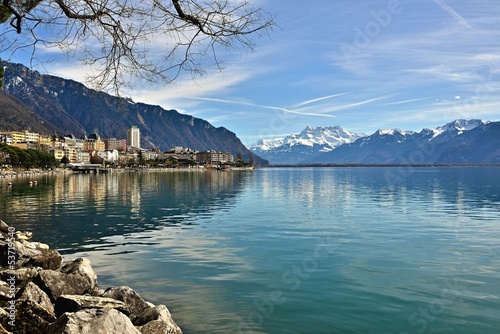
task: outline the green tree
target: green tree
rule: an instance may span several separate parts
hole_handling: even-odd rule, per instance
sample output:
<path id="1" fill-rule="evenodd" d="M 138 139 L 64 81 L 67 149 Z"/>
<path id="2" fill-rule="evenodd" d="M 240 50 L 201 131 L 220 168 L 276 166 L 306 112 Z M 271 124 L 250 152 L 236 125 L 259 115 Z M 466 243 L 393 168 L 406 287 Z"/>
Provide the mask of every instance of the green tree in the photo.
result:
<path id="1" fill-rule="evenodd" d="M 71 162 L 67 156 L 63 156 L 62 160 L 61 158 L 61 163 L 65 165 Z"/>
<path id="2" fill-rule="evenodd" d="M 162 0 L 142 1 L 103 0 L 56 0 L 52 1 L 30 0 L 3 0 L 0 6 L 0 18 L 5 26 L 0 41 L 0 52 L 9 51 L 13 53 L 28 47 L 35 56 L 37 46 L 56 47 L 70 55 L 79 55 L 81 61 L 86 65 L 92 65 L 97 74 L 89 76 L 86 80 L 98 89 L 112 88 L 118 91 L 119 87 L 140 79 L 157 83 L 159 79 L 168 82 L 176 79 L 181 71 L 188 71 L 195 75 L 202 73 L 205 66 L 210 62 L 221 68 L 220 50 L 230 48 L 254 48 L 254 38 L 271 29 L 274 24 L 272 16 L 262 8 L 254 6 L 254 2 L 250 0 L 229 1 L 225 0 Z"/>

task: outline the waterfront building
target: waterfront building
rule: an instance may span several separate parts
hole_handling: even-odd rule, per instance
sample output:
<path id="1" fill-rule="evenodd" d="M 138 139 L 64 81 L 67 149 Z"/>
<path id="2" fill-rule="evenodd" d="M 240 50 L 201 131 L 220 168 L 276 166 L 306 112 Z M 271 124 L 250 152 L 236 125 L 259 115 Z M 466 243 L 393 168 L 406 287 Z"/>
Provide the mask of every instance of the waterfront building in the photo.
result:
<path id="1" fill-rule="evenodd" d="M 105 149 L 105 145 L 98 134 L 94 133 L 84 137 L 84 151 L 104 151 Z"/>
<path id="2" fill-rule="evenodd" d="M 139 148 L 141 147 L 140 142 L 140 130 L 137 126 L 133 126 L 128 130 L 127 135 L 127 146 L 130 148 Z"/>
<path id="3" fill-rule="evenodd" d="M 4 133 L 0 133 L 0 143 L 4 143 L 8 145 L 10 145 L 14 142 L 13 141 L 11 134 L 7 132 L 8 133 L 2 132 Z"/>
<path id="4" fill-rule="evenodd" d="M 213 150 L 208 150 L 210 151 L 200 152 L 196 155 L 196 161 L 200 164 L 217 165 L 215 164 L 233 163 L 234 161 L 234 156 L 230 153 L 226 152 L 222 152 Z"/>
<path id="5" fill-rule="evenodd" d="M 112 138 L 104 140 L 106 150 L 116 150 L 119 152 L 125 152 L 127 149 L 127 140 L 125 139 L 121 139 Z"/>

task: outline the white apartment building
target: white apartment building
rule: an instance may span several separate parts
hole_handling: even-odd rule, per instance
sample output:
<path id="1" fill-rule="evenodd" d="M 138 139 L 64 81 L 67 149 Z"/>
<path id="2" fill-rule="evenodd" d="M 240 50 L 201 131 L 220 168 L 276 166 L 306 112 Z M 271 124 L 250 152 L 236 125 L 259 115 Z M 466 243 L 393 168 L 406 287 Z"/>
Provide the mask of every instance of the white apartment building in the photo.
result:
<path id="1" fill-rule="evenodd" d="M 128 130 L 127 135 L 127 146 L 130 148 L 139 148 L 141 147 L 140 142 L 140 130 L 137 126 L 133 126 Z"/>

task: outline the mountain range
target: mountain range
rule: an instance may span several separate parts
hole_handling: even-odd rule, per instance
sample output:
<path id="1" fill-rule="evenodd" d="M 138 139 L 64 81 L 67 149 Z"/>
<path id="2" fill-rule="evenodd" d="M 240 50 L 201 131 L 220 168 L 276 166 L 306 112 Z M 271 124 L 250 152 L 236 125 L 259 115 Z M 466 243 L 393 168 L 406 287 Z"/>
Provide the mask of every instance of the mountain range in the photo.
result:
<path id="1" fill-rule="evenodd" d="M 313 158 L 321 153 L 329 152 L 340 145 L 353 142 L 359 138 L 366 136 L 364 133 L 352 133 L 345 130 L 339 126 L 327 127 L 313 127 L 307 126 L 303 131 L 298 134 L 292 134 L 284 138 L 272 140 L 261 140 L 249 147 L 251 151 L 267 160 L 273 164 L 287 164 L 291 165 L 300 163 Z"/>
<path id="2" fill-rule="evenodd" d="M 322 141 L 328 128 L 307 128 L 298 135 L 288 136 L 289 140 L 278 141 L 267 143 L 262 141 L 250 147 L 251 150 L 270 160 L 271 164 L 366 164 L 370 165 L 393 164 L 500 164 L 500 122 L 492 122 L 475 119 L 469 120 L 462 119 L 451 122 L 436 128 L 426 128 L 419 132 L 394 129 L 378 130 L 370 136 L 364 136 L 357 134 L 359 138 L 340 144 L 330 149 L 326 148 L 318 152 L 316 144 L 307 146 L 302 144 L 300 140 L 291 140 L 295 138 L 303 138 L 303 134 L 317 134 L 309 138 L 308 143 L 314 143 Z M 301 152 L 296 156 L 295 146 L 302 148 L 309 147 L 309 152 Z M 334 127 L 338 133 L 342 133 L 338 127 Z M 272 154 L 279 151 L 281 155 Z"/>
<path id="3" fill-rule="evenodd" d="M 239 152 L 246 162 L 252 157 L 255 165 L 267 165 L 268 162 L 248 150 L 234 133 L 223 127 L 215 127 L 205 120 L 188 115 L 178 113 L 176 110 L 166 110 L 161 107 L 142 103 L 135 103 L 130 99 L 113 96 L 106 93 L 90 89 L 78 82 L 40 73 L 29 69 L 23 65 L 0 61 L 0 66 L 5 67 L 4 92 L 0 92 L 0 129 L 11 131 L 19 131 L 29 129 L 40 133 L 61 135 L 70 134 L 80 137 L 86 134 L 97 133 L 103 138 L 125 138 L 128 129 L 132 126 L 139 126 L 141 133 L 141 146 L 145 148 L 158 148 L 165 150 L 177 146 L 183 146 L 201 151 L 208 150 L 228 151 L 236 156 Z"/>

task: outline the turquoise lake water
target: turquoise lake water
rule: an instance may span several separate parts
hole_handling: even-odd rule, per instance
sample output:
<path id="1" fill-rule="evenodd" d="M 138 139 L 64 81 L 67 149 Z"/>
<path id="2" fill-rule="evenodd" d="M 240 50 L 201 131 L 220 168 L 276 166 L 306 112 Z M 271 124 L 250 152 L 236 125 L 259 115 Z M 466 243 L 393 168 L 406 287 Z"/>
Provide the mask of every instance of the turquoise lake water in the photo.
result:
<path id="1" fill-rule="evenodd" d="M 84 255 L 91 260 L 102 288 L 128 284 L 150 302 L 166 304 L 185 333 L 451 333 L 500 333 L 500 167 L 457 168 L 270 168 L 251 171 L 163 172 L 125 172 L 97 175 L 39 176 L 35 186 L 28 186 L 27 179 L 0 180 L 0 218 L 17 229 L 34 231 L 34 240 L 44 242 L 61 251 L 67 260 Z M 15 183 L 9 189 L 6 181 Z"/>

